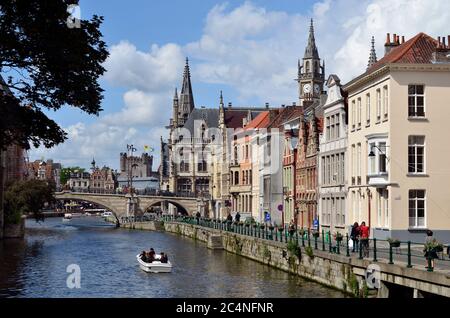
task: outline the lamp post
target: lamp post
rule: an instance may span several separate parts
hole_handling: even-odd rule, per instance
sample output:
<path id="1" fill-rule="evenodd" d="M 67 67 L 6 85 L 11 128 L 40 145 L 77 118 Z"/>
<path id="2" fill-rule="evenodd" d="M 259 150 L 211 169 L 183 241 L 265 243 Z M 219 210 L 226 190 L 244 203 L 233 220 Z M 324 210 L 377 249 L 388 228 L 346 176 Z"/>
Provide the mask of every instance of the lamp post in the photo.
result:
<path id="1" fill-rule="evenodd" d="M 129 191 L 130 196 L 129 201 L 129 207 L 127 210 L 127 215 L 128 217 L 130 212 L 134 217 L 135 215 L 134 197 L 133 182 L 133 168 L 137 167 L 138 165 L 134 163 L 133 162 L 133 154 L 138 150 L 131 144 L 132 145 L 127 144 L 127 154 L 128 174 L 128 178 L 127 183 Z"/>

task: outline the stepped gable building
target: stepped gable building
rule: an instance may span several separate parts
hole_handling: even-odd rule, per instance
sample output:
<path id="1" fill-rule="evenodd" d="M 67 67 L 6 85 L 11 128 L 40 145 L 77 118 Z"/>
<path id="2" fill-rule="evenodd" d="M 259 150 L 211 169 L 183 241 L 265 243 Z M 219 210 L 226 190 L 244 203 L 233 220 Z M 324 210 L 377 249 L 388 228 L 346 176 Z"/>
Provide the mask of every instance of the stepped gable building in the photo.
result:
<path id="1" fill-rule="evenodd" d="M 450 36 L 435 39 L 424 33 L 420 33 L 407 41 L 404 37 L 387 35 L 384 57 L 374 63 L 369 62 L 369 69 L 343 86 L 344 91 L 348 94 L 349 118 L 347 154 L 349 158 L 346 173 L 348 182 L 347 213 L 346 218 L 348 224 L 364 221 L 371 229 L 371 235 L 376 238 L 385 239 L 389 237 L 404 241 L 422 242 L 426 229 L 431 229 L 438 240 L 442 242 L 450 241 L 450 215 L 448 210 L 450 194 L 448 184 L 450 153 L 450 146 L 448 142 L 450 114 L 448 103 L 450 97 Z"/>
<path id="2" fill-rule="evenodd" d="M 323 133 L 320 138 L 319 179 L 318 177 L 319 193 L 319 207 L 320 228 L 326 232 L 334 233 L 339 232 L 344 235 L 347 233 L 346 208 L 346 186 L 347 182 L 346 178 L 347 142 L 347 105 L 345 92 L 343 92 L 340 80 L 337 75 L 332 74 L 329 77 L 326 84 L 328 88 L 328 99 L 323 107 L 324 115 L 324 124 Z M 371 53 L 371 58 L 375 55 Z M 372 50 L 374 44 L 372 41 Z"/>
<path id="3" fill-rule="evenodd" d="M 323 89 L 325 81 L 325 61 L 321 66 L 321 61 L 315 41 L 313 21 L 311 20 L 308 42 L 305 51 L 303 61 L 299 63 L 298 74 L 299 91 L 300 95 L 299 99 L 304 111 L 303 119 L 300 124 L 296 168 L 296 208 L 299 216 L 298 221 L 298 225 L 302 227 L 313 228 L 314 220 L 318 220 L 317 208 L 318 192 L 318 167 L 319 139 L 323 126 L 323 112 L 322 107 L 325 103 L 327 96 Z"/>
<path id="4" fill-rule="evenodd" d="M 91 170 L 89 188 L 89 192 L 94 193 L 111 194 L 115 193 L 116 185 L 116 179 L 112 169 L 105 166 L 103 168 L 99 168 L 96 164 L 94 158 L 91 164 Z"/>

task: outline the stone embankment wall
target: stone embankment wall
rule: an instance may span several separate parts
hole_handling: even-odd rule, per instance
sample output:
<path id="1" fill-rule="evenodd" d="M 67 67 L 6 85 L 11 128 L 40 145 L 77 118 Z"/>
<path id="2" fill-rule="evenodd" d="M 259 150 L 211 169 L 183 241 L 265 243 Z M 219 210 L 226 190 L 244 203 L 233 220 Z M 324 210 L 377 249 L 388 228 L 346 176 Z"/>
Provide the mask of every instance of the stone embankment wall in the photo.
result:
<path id="1" fill-rule="evenodd" d="M 368 290 L 365 278 L 366 270 L 372 262 L 366 259 L 362 260 L 344 256 L 347 251 L 342 251 L 339 255 L 322 251 L 320 246 L 316 251 L 312 242 L 312 248 L 304 247 L 297 247 L 293 244 L 270 241 L 229 232 L 212 229 L 183 223 L 160 222 L 126 224 L 124 227 L 146 230 L 161 230 L 190 238 L 207 243 L 208 247 L 214 249 L 222 249 L 300 276 L 359 297 L 392 297 L 409 295 L 413 297 L 422 297 L 438 295 L 450 297 L 450 277 L 445 274 L 436 272 L 432 273 L 413 268 L 408 268 L 398 265 L 392 265 L 376 262 L 380 269 L 380 275 L 381 281 L 378 290 Z"/>

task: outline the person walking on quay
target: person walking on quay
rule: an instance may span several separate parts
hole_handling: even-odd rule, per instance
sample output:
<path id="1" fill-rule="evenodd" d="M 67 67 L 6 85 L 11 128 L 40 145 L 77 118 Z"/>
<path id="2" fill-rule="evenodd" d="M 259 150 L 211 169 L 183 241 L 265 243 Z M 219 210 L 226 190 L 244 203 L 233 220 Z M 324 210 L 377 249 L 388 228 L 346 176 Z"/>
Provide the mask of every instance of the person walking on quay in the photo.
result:
<path id="1" fill-rule="evenodd" d="M 239 212 L 237 212 L 235 216 L 235 220 L 238 224 L 240 222 L 240 218 L 241 216 Z"/>
<path id="2" fill-rule="evenodd" d="M 425 246 L 424 253 L 425 251 L 424 257 L 425 257 L 427 261 L 427 265 L 425 267 L 429 268 L 429 259 L 431 264 L 431 268 L 434 268 L 434 259 L 438 259 L 438 257 L 436 249 L 431 247 L 436 241 L 431 230 L 427 230 L 426 234 L 427 234 L 425 242 Z"/>
<path id="3" fill-rule="evenodd" d="M 226 221 L 227 219 L 227 230 L 229 231 L 231 227 L 231 225 L 233 218 L 231 214 L 229 212 Z"/>
<path id="4" fill-rule="evenodd" d="M 197 226 L 198 225 L 199 225 L 201 215 L 199 211 L 196 213 Z"/>
<path id="5" fill-rule="evenodd" d="M 360 234 L 359 231 L 359 226 L 358 222 L 355 222 L 352 227 L 351 229 L 350 238 L 352 239 L 353 243 L 352 252 L 354 253 L 355 251 L 358 252 L 358 243 Z"/>
<path id="6" fill-rule="evenodd" d="M 363 250 L 363 257 L 369 257 L 369 240 L 370 228 L 365 225 L 367 224 L 363 221 L 361 224 L 361 226 L 359 228 L 360 235 L 361 247 Z"/>
<path id="7" fill-rule="evenodd" d="M 296 229 L 294 222 L 294 220 L 291 220 L 289 226 L 289 234 L 291 239 L 292 239 L 295 233 Z"/>

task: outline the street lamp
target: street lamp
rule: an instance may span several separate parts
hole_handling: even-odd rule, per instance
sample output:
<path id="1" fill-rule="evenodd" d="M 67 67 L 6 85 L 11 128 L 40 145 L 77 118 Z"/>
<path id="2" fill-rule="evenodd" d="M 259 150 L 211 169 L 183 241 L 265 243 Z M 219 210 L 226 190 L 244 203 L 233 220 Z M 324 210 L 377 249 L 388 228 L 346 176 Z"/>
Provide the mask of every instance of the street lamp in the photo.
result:
<path id="1" fill-rule="evenodd" d="M 134 203 L 132 182 L 133 180 L 133 168 L 137 167 L 138 165 L 134 163 L 132 163 L 133 161 L 133 153 L 137 151 L 133 144 L 129 145 L 127 143 L 127 152 L 128 174 L 128 178 L 127 182 L 130 196 L 129 207 L 130 213 L 134 216 L 135 212 L 135 208 Z"/>
<path id="2" fill-rule="evenodd" d="M 370 157 L 368 158 L 372 158 L 376 157 L 376 155 L 373 149 L 375 148 L 379 150 L 381 154 L 383 154 L 388 161 L 390 160 L 384 151 L 379 148 L 378 146 L 374 145 L 372 145 L 371 148 L 371 150 L 368 156 Z M 389 146 L 384 146 L 387 147 Z"/>

